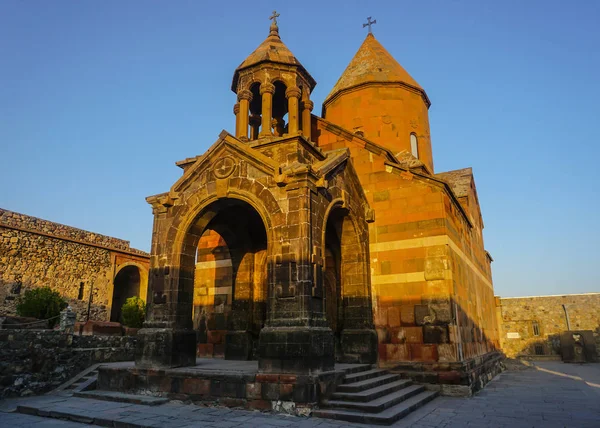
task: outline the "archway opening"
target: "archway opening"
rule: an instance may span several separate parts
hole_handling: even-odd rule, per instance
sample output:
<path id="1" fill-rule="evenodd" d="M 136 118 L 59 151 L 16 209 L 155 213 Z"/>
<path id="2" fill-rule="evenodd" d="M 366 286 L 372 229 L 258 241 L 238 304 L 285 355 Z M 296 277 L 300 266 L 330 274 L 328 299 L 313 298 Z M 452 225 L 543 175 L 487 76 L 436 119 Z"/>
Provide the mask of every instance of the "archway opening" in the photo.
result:
<path id="1" fill-rule="evenodd" d="M 266 257 L 267 247 L 267 235 L 264 223 L 257 211 L 249 204 L 240 200 L 230 199 L 222 199 L 212 204 L 198 219 L 195 232 L 190 232 L 190 238 L 199 233 L 196 249 L 194 272 L 193 308 L 192 313 L 194 327 L 197 332 L 198 355 L 231 359 L 253 359 L 257 357 L 258 337 L 266 319 L 267 269 Z"/>
<path id="2" fill-rule="evenodd" d="M 272 119 L 273 134 L 276 136 L 283 136 L 287 131 L 286 123 L 288 110 L 288 102 L 286 96 L 286 85 L 280 81 L 275 81 L 274 84 L 275 88 L 275 92 L 273 96 L 272 109 L 273 121 Z"/>
<path id="3" fill-rule="evenodd" d="M 325 234 L 325 264 L 323 280 L 324 287 L 325 309 L 325 313 L 328 324 L 334 334 L 336 361 L 342 360 L 342 351 L 340 341 L 344 323 L 343 317 L 344 313 L 342 294 L 342 286 L 343 282 L 342 271 L 342 231 L 346 210 L 336 207 L 330 213 L 327 220 Z"/>
<path id="4" fill-rule="evenodd" d="M 372 362 L 376 354 L 374 336 L 370 294 L 368 278 L 368 246 L 361 239 L 348 209 L 336 206 L 330 212 L 326 222 L 324 250 L 325 258 L 324 285 L 325 314 L 329 326 L 333 331 L 336 345 L 335 356 L 337 362 Z"/>
<path id="5" fill-rule="evenodd" d="M 256 140 L 258 137 L 261 131 L 262 97 L 260 93 L 260 83 L 256 82 L 251 85 L 250 90 L 252 94 L 252 100 L 249 105 L 250 115 L 249 119 L 250 131 L 250 140 Z"/>
<path id="6" fill-rule="evenodd" d="M 131 265 L 123 268 L 118 272 L 113 282 L 113 296 L 112 300 L 110 321 L 115 322 L 121 322 L 121 309 L 127 298 L 139 296 L 140 290 L 140 281 L 141 279 L 139 267 Z"/>

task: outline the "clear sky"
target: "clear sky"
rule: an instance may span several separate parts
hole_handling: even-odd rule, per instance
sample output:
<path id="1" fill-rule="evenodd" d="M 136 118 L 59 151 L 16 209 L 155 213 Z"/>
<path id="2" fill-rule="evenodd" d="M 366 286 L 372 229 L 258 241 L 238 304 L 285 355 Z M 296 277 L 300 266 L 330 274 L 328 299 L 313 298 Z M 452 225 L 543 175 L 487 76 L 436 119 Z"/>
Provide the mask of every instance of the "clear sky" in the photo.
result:
<path id="1" fill-rule="evenodd" d="M 367 34 L 362 25 L 368 15 L 377 20 L 373 34 L 426 90 L 431 100 L 430 122 L 436 172 L 473 166 L 485 224 L 484 241 L 492 257 L 496 295 L 509 296 L 600 291 L 600 184 L 598 127 L 600 123 L 600 1 L 508 0 L 438 1 L 191 1 L 126 0 L 68 1 L 0 0 L 0 207 L 131 241 L 132 246 L 149 251 L 153 214 L 144 197 L 166 191 L 182 172 L 173 162 L 205 152 L 223 129 L 234 131 L 234 94 L 229 90 L 234 69 L 267 37 L 271 10 L 278 9 L 281 38 L 318 82 L 312 97 L 319 115 L 320 105 Z"/>

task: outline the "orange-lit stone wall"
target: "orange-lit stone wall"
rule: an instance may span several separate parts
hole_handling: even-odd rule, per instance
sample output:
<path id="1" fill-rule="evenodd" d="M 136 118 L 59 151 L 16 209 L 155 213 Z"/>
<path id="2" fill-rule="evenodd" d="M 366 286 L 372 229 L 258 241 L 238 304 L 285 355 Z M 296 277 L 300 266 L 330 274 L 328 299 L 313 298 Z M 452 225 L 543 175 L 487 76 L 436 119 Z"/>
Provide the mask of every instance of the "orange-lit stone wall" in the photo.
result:
<path id="1" fill-rule="evenodd" d="M 227 330 L 227 315 L 231 312 L 233 275 L 232 262 L 228 248 L 222 237 L 215 231 L 207 230 L 199 241 L 194 282 L 194 300 L 193 307 L 194 327 L 198 335 L 198 356 L 211 357 L 224 357 L 225 337 Z"/>
<path id="2" fill-rule="evenodd" d="M 419 158 L 433 173 L 433 162 L 427 104 L 423 98 L 422 93 L 402 85 L 393 83 L 372 84 L 346 91 L 332 98 L 324 108 L 324 118 L 329 121 L 346 129 L 351 132 L 362 132 L 365 138 L 383 145 L 395 153 L 403 151 L 411 153 L 410 133 L 416 134 L 418 143 Z"/>
<path id="3" fill-rule="evenodd" d="M 380 365 L 391 366 L 403 361 L 419 361 L 432 363 L 455 362 L 488 353 L 498 341 L 495 306 L 489 266 L 481 237 L 479 210 L 468 206 L 472 198 L 463 200 L 465 210 L 445 182 L 423 173 L 414 173 L 387 163 L 385 152 L 377 147 L 371 147 L 360 137 L 333 128 L 324 121 L 316 121 L 317 143 L 324 151 L 348 147 L 371 208 L 375 210 L 375 221 L 369 225 L 371 279 L 375 324 L 379 339 L 378 353 Z M 468 217 L 474 227 L 469 227 Z"/>

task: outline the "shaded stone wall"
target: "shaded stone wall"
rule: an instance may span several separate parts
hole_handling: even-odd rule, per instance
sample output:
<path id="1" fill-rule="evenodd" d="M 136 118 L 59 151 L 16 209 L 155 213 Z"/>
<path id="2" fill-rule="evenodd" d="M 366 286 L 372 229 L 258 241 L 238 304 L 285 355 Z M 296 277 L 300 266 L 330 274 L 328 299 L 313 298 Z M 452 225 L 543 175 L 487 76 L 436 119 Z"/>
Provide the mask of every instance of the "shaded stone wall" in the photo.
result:
<path id="1" fill-rule="evenodd" d="M 523 355 L 531 356 L 536 355 L 536 345 L 538 355 L 560 355 L 560 333 L 567 330 L 567 319 L 562 305 L 566 305 L 571 330 L 590 330 L 594 332 L 598 354 L 600 356 L 600 293 L 590 293 L 556 296 L 540 296 L 513 298 L 497 298 L 496 302 L 501 316 L 499 320 L 500 342 L 503 351 L 507 356 L 512 357 Z"/>
<path id="2" fill-rule="evenodd" d="M 112 303 L 113 281 L 120 265 L 134 262 L 141 266 L 148 265 L 148 255 L 138 250 L 130 249 L 127 241 L 93 233 L 1 209 L 0 210 L 0 314 L 9 315 L 15 314 L 18 297 L 28 288 L 48 286 L 62 294 L 77 314 L 79 320 L 86 320 L 91 291 L 90 320 L 108 320 L 110 316 L 110 307 Z"/>
<path id="3" fill-rule="evenodd" d="M 39 394 L 52 390 L 92 364 L 103 362 L 127 361 L 133 359 L 136 340 L 135 336 L 72 336 L 61 331 L 45 330 L 0 330 L 0 398 Z"/>

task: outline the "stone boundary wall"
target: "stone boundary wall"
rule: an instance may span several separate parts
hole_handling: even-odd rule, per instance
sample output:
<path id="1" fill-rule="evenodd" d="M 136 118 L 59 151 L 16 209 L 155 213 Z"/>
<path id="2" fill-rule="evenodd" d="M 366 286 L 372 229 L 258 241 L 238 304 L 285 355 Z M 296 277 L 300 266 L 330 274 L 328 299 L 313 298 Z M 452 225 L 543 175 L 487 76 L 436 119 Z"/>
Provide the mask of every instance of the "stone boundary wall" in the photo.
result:
<path id="1" fill-rule="evenodd" d="M 57 387 L 81 371 L 93 364 L 105 362 L 131 361 L 134 357 L 134 351 L 137 338 L 133 336 L 75 336 L 56 330 L 0 330 L 0 399 L 8 397 L 33 395 L 45 393 Z"/>
<path id="2" fill-rule="evenodd" d="M 95 233 L 34 217 L 0 208 L 0 227 L 4 227 L 33 233 L 37 233 L 56 238 L 63 238 L 72 241 L 84 244 L 88 244 L 114 250 L 119 250 L 124 252 L 148 256 L 148 253 L 140 250 L 131 248 L 129 241 Z"/>
<path id="3" fill-rule="evenodd" d="M 600 293 L 521 297 L 513 298 L 497 298 L 496 303 L 499 313 L 499 319 L 500 341 L 503 352 L 509 357 L 522 356 L 560 356 L 560 333 L 567 331 L 567 319 L 562 305 L 566 305 L 571 330 L 591 330 L 594 334 L 598 354 L 600 357 Z"/>
<path id="4" fill-rule="evenodd" d="M 110 318 L 113 293 L 113 281 L 120 266 L 135 263 L 142 269 L 148 266 L 149 254 L 129 248 L 130 242 L 81 230 L 6 210 L 0 209 L 0 315 L 15 315 L 18 299 L 27 289 L 48 286 L 62 295 L 77 314 L 79 321 L 87 320 L 89 306 L 89 319 L 106 321 Z M 147 281 L 147 272 L 139 272 L 145 283 L 140 285 L 140 291 L 144 298 Z"/>

